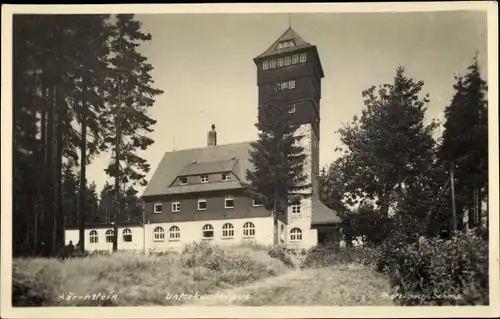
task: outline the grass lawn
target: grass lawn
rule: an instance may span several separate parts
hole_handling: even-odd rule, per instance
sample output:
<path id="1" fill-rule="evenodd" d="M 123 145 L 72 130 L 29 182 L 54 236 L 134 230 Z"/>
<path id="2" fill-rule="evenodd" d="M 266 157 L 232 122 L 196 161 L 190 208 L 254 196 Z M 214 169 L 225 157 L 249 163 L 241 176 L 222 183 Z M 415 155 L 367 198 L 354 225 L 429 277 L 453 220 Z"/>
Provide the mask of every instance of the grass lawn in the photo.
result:
<path id="1" fill-rule="evenodd" d="M 117 253 L 110 256 L 96 256 L 62 261 L 44 258 L 14 259 L 13 278 L 13 306 L 131 306 L 176 305 L 183 302 L 165 298 L 169 294 L 181 294 L 209 293 L 222 289 L 243 285 L 266 277 L 273 276 L 287 272 L 289 268 L 280 261 L 269 256 L 265 250 L 255 248 L 241 247 L 226 248 L 217 250 L 196 247 L 183 254 L 170 253 L 159 256 L 146 256 L 136 253 Z M 100 293 L 96 299 L 91 296 Z"/>

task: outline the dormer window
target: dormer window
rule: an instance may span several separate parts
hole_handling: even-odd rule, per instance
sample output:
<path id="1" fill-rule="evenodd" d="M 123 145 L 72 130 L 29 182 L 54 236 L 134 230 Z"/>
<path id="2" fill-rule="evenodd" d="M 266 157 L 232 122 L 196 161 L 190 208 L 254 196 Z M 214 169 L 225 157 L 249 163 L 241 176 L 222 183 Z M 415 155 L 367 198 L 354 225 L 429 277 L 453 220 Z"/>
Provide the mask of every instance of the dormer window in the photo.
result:
<path id="1" fill-rule="evenodd" d="M 290 47 L 294 47 L 295 45 L 293 41 L 294 40 L 286 40 L 288 41 L 283 41 L 279 43 L 278 42 L 278 47 L 276 48 L 281 49 L 282 49 Z"/>
<path id="2" fill-rule="evenodd" d="M 230 180 L 230 174 L 226 172 L 224 173 L 222 173 L 222 179 L 223 181 L 227 181 Z"/>
<path id="3" fill-rule="evenodd" d="M 202 175 L 201 178 L 201 183 L 208 183 L 208 175 Z"/>
<path id="4" fill-rule="evenodd" d="M 180 177 L 179 180 L 179 184 L 182 185 L 186 185 L 187 183 L 187 177 Z"/>

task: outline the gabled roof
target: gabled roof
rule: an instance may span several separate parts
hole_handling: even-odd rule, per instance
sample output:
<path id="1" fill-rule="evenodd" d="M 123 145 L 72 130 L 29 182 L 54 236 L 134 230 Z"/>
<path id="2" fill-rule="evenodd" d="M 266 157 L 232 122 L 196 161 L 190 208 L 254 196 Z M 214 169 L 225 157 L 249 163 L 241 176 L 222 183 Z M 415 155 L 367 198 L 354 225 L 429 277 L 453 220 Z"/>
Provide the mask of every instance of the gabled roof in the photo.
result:
<path id="1" fill-rule="evenodd" d="M 175 179 L 183 174 L 196 172 L 198 170 L 204 173 L 208 173 L 208 170 L 215 169 L 215 172 L 221 172 L 220 169 L 226 169 L 232 166 L 231 170 L 238 179 L 246 182 L 246 173 L 247 169 L 252 169 L 252 165 L 249 160 L 250 142 L 236 143 L 174 151 L 165 153 L 141 197 L 153 196 L 171 194 L 188 193 L 196 190 L 190 188 L 190 185 L 184 185 L 181 187 L 171 186 Z M 226 181 L 217 186 L 220 190 L 225 187 L 235 187 L 231 182 Z M 215 183 L 207 183 L 205 187 L 215 187 Z M 192 165 L 194 160 L 196 164 Z"/>
<path id="2" fill-rule="evenodd" d="M 267 49 L 267 50 L 255 58 L 254 60 L 274 55 L 292 51 L 303 48 L 314 47 L 314 46 L 307 42 L 301 37 L 290 27 Z M 289 40 L 293 40 L 296 46 L 283 48 L 278 49 L 278 43 Z"/>
<path id="3" fill-rule="evenodd" d="M 313 229 L 315 226 L 331 224 L 337 224 L 342 222 L 342 219 L 338 216 L 337 212 L 329 208 L 318 198 L 312 197 L 312 219 L 311 224 Z"/>

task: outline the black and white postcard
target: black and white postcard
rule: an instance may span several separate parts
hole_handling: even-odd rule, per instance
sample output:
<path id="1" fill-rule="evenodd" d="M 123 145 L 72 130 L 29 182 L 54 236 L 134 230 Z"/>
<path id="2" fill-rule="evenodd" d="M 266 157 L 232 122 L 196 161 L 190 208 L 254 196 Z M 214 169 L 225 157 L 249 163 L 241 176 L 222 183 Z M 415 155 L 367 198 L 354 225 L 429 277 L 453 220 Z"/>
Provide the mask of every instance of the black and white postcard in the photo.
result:
<path id="1" fill-rule="evenodd" d="M 271 4 L 95 5 L 5 5 L 2 9 L 2 318 L 224 318 L 419 317 L 497 317 L 499 313 L 498 106 L 498 3 L 479 2 Z"/>

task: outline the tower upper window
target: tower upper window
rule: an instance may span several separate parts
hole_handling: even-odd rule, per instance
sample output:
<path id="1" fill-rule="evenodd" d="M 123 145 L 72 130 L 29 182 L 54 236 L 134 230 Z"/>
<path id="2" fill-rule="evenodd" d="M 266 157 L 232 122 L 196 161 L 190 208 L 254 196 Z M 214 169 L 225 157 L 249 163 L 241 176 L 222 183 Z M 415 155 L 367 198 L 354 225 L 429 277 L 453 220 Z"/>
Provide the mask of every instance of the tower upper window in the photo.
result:
<path id="1" fill-rule="evenodd" d="M 300 53 L 300 62 L 302 63 L 307 61 L 307 57 L 306 53 Z"/>
<path id="2" fill-rule="evenodd" d="M 295 45 L 293 41 L 294 40 L 286 40 L 288 41 L 283 41 L 278 43 L 277 49 L 282 49 L 290 47 L 294 47 Z"/>
<path id="3" fill-rule="evenodd" d="M 291 56 L 286 56 L 285 59 L 285 66 L 289 66 L 291 63 Z"/>
<path id="4" fill-rule="evenodd" d="M 265 61 L 263 61 L 263 70 L 265 70 L 269 69 L 269 61 L 267 60 Z"/>
<path id="5" fill-rule="evenodd" d="M 277 66 L 279 67 L 283 67 L 284 63 L 284 58 L 282 57 L 280 58 L 278 58 L 277 61 Z"/>

